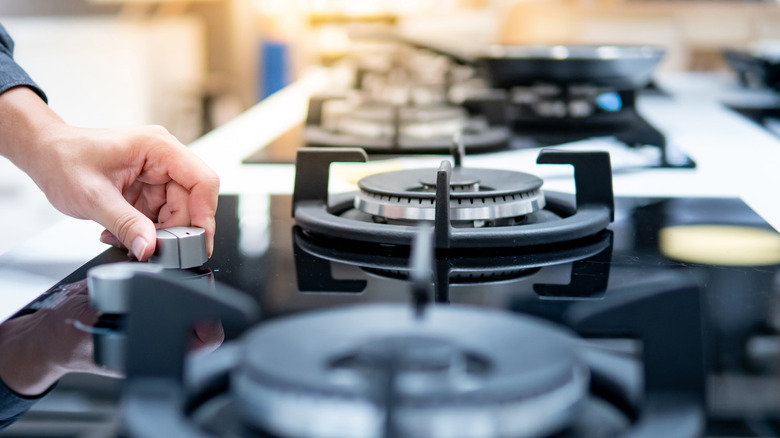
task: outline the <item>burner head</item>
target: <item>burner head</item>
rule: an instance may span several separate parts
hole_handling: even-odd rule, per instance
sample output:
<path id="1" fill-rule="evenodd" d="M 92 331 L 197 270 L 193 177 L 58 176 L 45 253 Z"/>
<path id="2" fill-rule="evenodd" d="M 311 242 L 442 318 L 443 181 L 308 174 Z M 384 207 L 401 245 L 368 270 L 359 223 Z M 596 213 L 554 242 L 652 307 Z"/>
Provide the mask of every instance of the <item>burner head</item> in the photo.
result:
<path id="1" fill-rule="evenodd" d="M 476 226 L 514 224 L 524 216 L 542 209 L 546 203 L 541 188 L 543 182 L 540 178 L 526 173 L 492 169 L 465 169 L 457 167 L 452 170 L 450 182 L 450 216 L 454 224 Z M 436 169 L 413 169 L 372 175 L 360 180 L 358 184 L 360 191 L 355 199 L 355 207 L 379 222 L 402 221 L 431 221 L 435 219 Z"/>
<path id="2" fill-rule="evenodd" d="M 246 354 L 230 380 L 244 423 L 251 428 L 289 437 L 365 438 L 383 436 L 385 418 L 392 404 L 393 425 L 400 436 L 412 438 L 545 436 L 571 425 L 588 393 L 588 372 L 567 332 L 541 320 L 468 307 L 429 308 L 423 318 L 416 318 L 409 307 L 401 305 L 372 305 L 307 314 L 280 320 L 261 326 L 248 336 Z"/>
<path id="3" fill-rule="evenodd" d="M 373 102 L 380 102 L 395 105 L 429 106 L 433 105 L 444 105 L 447 103 L 446 94 L 446 88 L 444 84 L 435 82 L 427 83 L 419 83 L 415 82 L 409 83 L 409 79 L 404 79 L 399 83 L 395 83 L 384 80 L 371 84 L 366 83 L 364 94 L 366 99 Z"/>
<path id="4" fill-rule="evenodd" d="M 337 109 L 331 105 L 327 110 L 325 127 L 333 131 L 358 137 L 375 138 L 390 138 L 397 134 L 402 137 L 421 138 L 451 137 L 465 127 L 468 121 L 468 115 L 464 109 L 459 107 L 442 105 L 416 106 L 395 106 L 387 104 L 369 103 L 350 109 Z"/>
<path id="5" fill-rule="evenodd" d="M 394 335 L 367 340 L 363 344 L 335 359 L 329 363 L 335 378 L 342 378 L 346 382 L 355 379 L 381 379 L 387 364 L 392 362 L 397 373 L 402 376 L 398 384 L 403 386 L 402 391 L 422 395 L 440 393 L 447 393 L 453 388 L 459 388 L 464 391 L 479 386 L 478 382 L 489 370 L 489 365 L 486 360 L 471 352 L 463 351 L 452 341 L 438 337 L 429 337 L 410 334 Z"/>

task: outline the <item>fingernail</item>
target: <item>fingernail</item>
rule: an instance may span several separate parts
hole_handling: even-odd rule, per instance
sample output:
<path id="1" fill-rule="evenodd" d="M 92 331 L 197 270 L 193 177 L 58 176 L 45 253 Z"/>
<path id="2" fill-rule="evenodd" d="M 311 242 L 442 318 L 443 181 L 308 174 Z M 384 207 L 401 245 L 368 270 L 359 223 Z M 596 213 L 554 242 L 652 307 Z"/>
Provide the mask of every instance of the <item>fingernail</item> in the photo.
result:
<path id="1" fill-rule="evenodd" d="M 148 245 L 146 241 L 143 237 L 139 236 L 134 239 L 132 245 L 131 250 L 136 259 L 141 260 L 144 253 Z"/>

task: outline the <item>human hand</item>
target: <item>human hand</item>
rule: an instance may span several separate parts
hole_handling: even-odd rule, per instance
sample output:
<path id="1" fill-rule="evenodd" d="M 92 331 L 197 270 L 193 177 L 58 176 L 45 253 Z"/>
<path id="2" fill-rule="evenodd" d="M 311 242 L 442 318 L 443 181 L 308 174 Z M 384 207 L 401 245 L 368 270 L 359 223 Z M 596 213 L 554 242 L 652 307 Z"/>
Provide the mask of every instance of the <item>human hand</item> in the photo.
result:
<path id="1" fill-rule="evenodd" d="M 74 217 L 92 219 L 108 229 L 101 237 L 103 242 L 128 247 L 137 259 L 146 260 L 154 252 L 156 241 L 156 229 L 177 226 L 197 226 L 206 230 L 208 256 L 212 252 L 219 181 L 215 173 L 163 128 L 151 127 L 120 129 L 80 129 L 62 125 L 49 131 L 46 139 L 50 142 L 51 158 L 38 166 L 36 180 L 54 206 L 64 213 Z"/>
<path id="2" fill-rule="evenodd" d="M 63 287 L 62 300 L 55 306 L 38 310 L 34 313 L 8 320 L 0 325 L 0 377 L 8 387 L 20 394 L 27 396 L 35 396 L 44 392 L 60 378 L 70 372 L 81 372 L 118 377 L 120 373 L 102 368 L 95 364 L 93 357 L 94 347 L 92 333 L 77 328 L 76 321 L 85 326 L 93 326 L 97 319 L 96 313 L 89 305 L 86 280 Z"/>
<path id="3" fill-rule="evenodd" d="M 92 331 L 87 329 L 97 323 L 97 312 L 90 306 L 86 279 L 78 282 L 60 287 L 60 301 L 54 305 L 20 317 L 11 319 L 0 324 L 0 377 L 6 385 L 17 393 L 27 396 L 36 396 L 44 392 L 66 374 L 77 372 L 116 377 L 124 377 L 121 372 L 99 366 L 94 362 L 94 340 Z M 211 352 L 224 342 L 224 329 L 219 321 L 202 321 L 195 324 L 191 332 L 189 350 Z"/>
<path id="4" fill-rule="evenodd" d="M 31 90 L 19 86 L 0 95 L 0 112 L 12 120 L 0 121 L 0 134 L 10 131 L 15 142 L 6 147 L 10 159 L 30 175 L 58 210 L 73 217 L 94 220 L 106 228 L 101 238 L 103 242 L 128 248 L 137 259 L 146 260 L 153 254 L 156 243 L 156 229 L 177 226 L 197 226 L 205 229 L 208 255 L 212 254 L 219 183 L 216 173 L 162 127 L 154 126 L 131 128 L 99 129 L 78 128 L 67 125 Z"/>

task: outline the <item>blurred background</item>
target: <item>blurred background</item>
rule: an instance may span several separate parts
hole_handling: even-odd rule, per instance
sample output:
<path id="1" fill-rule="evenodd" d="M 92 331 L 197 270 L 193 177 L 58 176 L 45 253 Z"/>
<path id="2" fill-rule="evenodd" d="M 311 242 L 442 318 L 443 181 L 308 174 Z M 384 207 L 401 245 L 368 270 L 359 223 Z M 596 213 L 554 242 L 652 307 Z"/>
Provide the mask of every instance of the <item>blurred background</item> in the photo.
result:
<path id="1" fill-rule="evenodd" d="M 668 49 L 662 70 L 708 70 L 727 69 L 719 53 L 723 47 L 743 47 L 780 37 L 780 6 L 775 2 L 737 1 L 565 0 L 180 0 L 29 0 L 22 2 L 0 2 L 0 18 L 16 41 L 16 59 L 48 93 L 51 106 L 70 123 L 86 126 L 110 126 L 152 123 L 164 125 L 186 144 L 228 120 L 306 71 L 306 67 L 335 60 L 349 49 L 351 35 L 370 32 L 399 31 L 419 37 L 450 42 L 463 41 L 473 45 L 494 43 L 611 44 L 655 44 Z"/>
<path id="2" fill-rule="evenodd" d="M 668 50 L 659 71 L 727 71 L 720 52 L 724 47 L 745 48 L 780 39 L 780 5 L 776 1 L 526 0 L 171 0 L 28 0 L 21 2 L 0 2 L 0 21 L 16 40 L 16 59 L 47 92 L 51 107 L 73 125 L 100 127 L 146 124 L 162 124 L 186 144 L 228 121 L 277 90 L 305 74 L 311 66 L 334 63 L 349 49 L 353 35 L 391 31 L 454 44 L 465 42 L 475 47 L 492 43 L 613 44 L 654 44 Z M 31 183 L 8 162 L 0 161 L 0 254 L 60 217 Z"/>
<path id="3" fill-rule="evenodd" d="M 667 52 L 657 72 L 701 71 L 733 76 L 722 55 L 724 47 L 745 50 L 780 47 L 780 3 L 773 1 L 722 0 L 169 0 L 27 0 L 0 2 L 0 21 L 16 41 L 15 58 L 47 93 L 50 106 L 70 124 L 88 127 L 106 127 L 152 124 L 163 125 L 186 145 L 222 126 L 282 88 L 322 66 L 337 66 L 360 36 L 392 33 L 457 47 L 484 48 L 492 44 L 646 44 L 663 47 Z M 5 436 L 98 437 L 93 426 L 99 424 L 112 431 L 119 381 L 73 375 L 11 430 Z M 63 218 L 24 174 L 0 156 L 0 256 Z M 90 388 L 92 398 L 84 398 L 82 388 Z"/>

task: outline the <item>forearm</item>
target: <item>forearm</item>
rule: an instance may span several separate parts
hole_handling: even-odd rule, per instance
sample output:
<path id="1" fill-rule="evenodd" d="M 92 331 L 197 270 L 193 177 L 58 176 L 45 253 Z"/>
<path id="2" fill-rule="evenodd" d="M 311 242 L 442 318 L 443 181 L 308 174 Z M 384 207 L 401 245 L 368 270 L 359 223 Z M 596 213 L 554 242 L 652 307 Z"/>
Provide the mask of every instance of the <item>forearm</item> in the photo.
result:
<path id="1" fill-rule="evenodd" d="M 12 358 L 6 359 L 0 361 L 0 377 L 8 388 L 23 397 L 38 397 L 47 392 L 60 378 L 66 374 L 65 370 L 44 360 L 39 357 L 29 357 L 25 354 L 26 362 L 19 358 Z M 28 353 L 25 350 L 21 353 Z M 23 350 L 21 347 L 17 350 Z"/>
<path id="2" fill-rule="evenodd" d="M 32 89 L 25 87 L 16 87 L 0 94 L 0 154 L 6 157 L 23 170 L 29 171 L 35 160 L 40 159 L 45 142 L 42 141 L 48 130 L 55 126 L 64 124 L 62 120 Z"/>
<path id="3" fill-rule="evenodd" d="M 7 387 L 17 394 L 27 397 L 34 397 L 43 393 L 65 374 L 64 370 L 50 359 L 52 355 L 52 347 L 44 344 L 53 334 L 45 335 L 41 334 L 48 329 L 46 316 L 50 311 L 41 311 L 36 313 L 9 320 L 0 325 L 0 377 Z"/>

